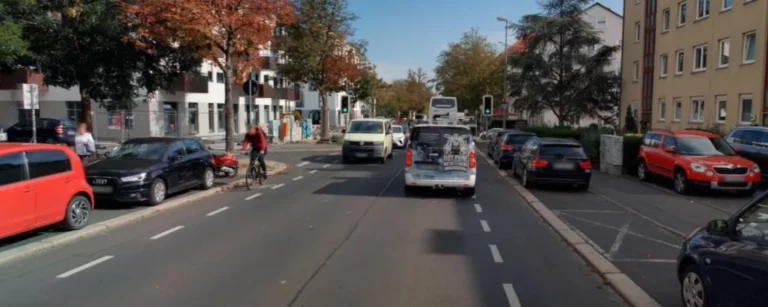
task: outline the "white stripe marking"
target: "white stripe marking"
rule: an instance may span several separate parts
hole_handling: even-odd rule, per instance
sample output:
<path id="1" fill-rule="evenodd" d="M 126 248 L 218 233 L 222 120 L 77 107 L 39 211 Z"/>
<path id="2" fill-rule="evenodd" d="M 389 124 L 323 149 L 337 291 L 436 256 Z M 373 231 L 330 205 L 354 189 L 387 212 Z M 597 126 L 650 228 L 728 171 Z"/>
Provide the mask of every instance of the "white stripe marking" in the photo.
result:
<path id="1" fill-rule="evenodd" d="M 521 307 L 521 304 L 512 284 L 503 284 L 503 286 L 506 296 L 507 296 L 510 307 Z"/>
<path id="2" fill-rule="evenodd" d="M 485 233 L 486 232 L 491 232 L 491 230 L 487 221 L 485 220 L 480 220 L 480 222 L 481 226 Z"/>
<path id="3" fill-rule="evenodd" d="M 480 213 L 484 212 L 483 211 L 480 205 L 478 204 L 474 204 L 474 205 L 476 212 Z"/>
<path id="4" fill-rule="evenodd" d="M 470 198 L 475 199 L 476 199 L 476 195 L 474 195 Z"/>
<path id="5" fill-rule="evenodd" d="M 271 188 L 273 190 L 275 190 L 285 185 L 281 183 L 282 184 L 279 184 Z"/>
<path id="6" fill-rule="evenodd" d="M 299 164 L 297 164 L 297 167 L 301 167 L 306 165 L 310 163 L 308 162 L 303 162 Z"/>
<path id="7" fill-rule="evenodd" d="M 177 226 L 175 227 L 160 233 L 150 238 L 151 240 L 155 240 L 165 236 L 169 234 L 184 228 L 184 226 Z"/>
<path id="8" fill-rule="evenodd" d="M 218 209 L 207 214 L 207 216 L 212 216 L 219 213 L 229 209 L 229 207 L 223 207 L 219 209 Z"/>
<path id="9" fill-rule="evenodd" d="M 103 257 L 95 260 L 68 271 L 57 276 L 57 278 L 66 278 L 77 273 L 87 269 L 94 266 L 111 259 L 115 257 L 113 256 L 105 256 Z"/>
<path id="10" fill-rule="evenodd" d="M 609 255 L 614 258 L 618 252 L 623 241 L 628 231 L 631 221 L 632 220 L 628 220 L 622 227 L 616 237 L 615 241 L 611 247 L 609 251 Z"/>
<path id="11" fill-rule="evenodd" d="M 244 199 L 247 200 L 245 201 L 249 200 L 259 197 L 263 194 L 259 193 L 258 193 L 253 195 L 252 195 Z"/>
<path id="12" fill-rule="evenodd" d="M 326 168 L 330 166 L 330 164 L 325 164 L 327 165 L 323 165 L 322 168 Z"/>
<path id="13" fill-rule="evenodd" d="M 295 181 L 299 180 L 303 178 L 303 176 L 299 176 L 294 178 L 291 180 Z"/>
<path id="14" fill-rule="evenodd" d="M 489 245 L 494 261 L 494 262 L 499 263 L 503 263 L 503 260 L 498 249 L 496 245 L 490 244 L 492 245 Z"/>
<path id="15" fill-rule="evenodd" d="M 315 174 L 313 173 L 317 172 L 317 170 L 313 170 L 308 173 L 310 174 Z"/>

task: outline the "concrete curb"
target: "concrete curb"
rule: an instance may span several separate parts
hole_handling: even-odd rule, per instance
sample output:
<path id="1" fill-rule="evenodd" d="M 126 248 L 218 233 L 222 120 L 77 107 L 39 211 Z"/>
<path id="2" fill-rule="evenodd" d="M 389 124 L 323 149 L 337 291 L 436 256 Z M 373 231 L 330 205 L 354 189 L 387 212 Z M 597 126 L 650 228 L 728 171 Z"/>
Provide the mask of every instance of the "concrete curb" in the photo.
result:
<path id="1" fill-rule="evenodd" d="M 594 269 L 630 306 L 639 307 L 661 307 L 661 305 L 657 302 L 625 274 L 620 271 L 611 261 L 604 257 L 601 253 L 588 243 L 588 238 L 583 238 L 578 232 L 573 230 L 548 208 L 534 196 L 531 192 L 518 183 L 504 171 L 496 169 L 499 175 L 506 180 L 540 217 L 562 237 L 585 261 L 591 265 Z M 492 166 L 496 165 L 483 153 L 483 158 Z"/>
<path id="2" fill-rule="evenodd" d="M 157 206 L 151 207 L 127 214 L 94 224 L 89 225 L 81 230 L 63 233 L 52 237 L 0 252 L 0 264 L 4 264 L 11 261 L 20 259 L 46 250 L 55 248 L 69 244 L 79 240 L 95 236 L 117 228 L 149 217 L 168 210 L 208 197 L 224 192 L 236 187 L 244 185 L 244 178 L 222 186 L 213 188 L 186 196 L 173 199 Z M 267 164 L 273 166 L 272 170 L 267 173 L 271 176 L 285 173 L 288 169 L 288 164 L 272 161 L 267 161 Z"/>

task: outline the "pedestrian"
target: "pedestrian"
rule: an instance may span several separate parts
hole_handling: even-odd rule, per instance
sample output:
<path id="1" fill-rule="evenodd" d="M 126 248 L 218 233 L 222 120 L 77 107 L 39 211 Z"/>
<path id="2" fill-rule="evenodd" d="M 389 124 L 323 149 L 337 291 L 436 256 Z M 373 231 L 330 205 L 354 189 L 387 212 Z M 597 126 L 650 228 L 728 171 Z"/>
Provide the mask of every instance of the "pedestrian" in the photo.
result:
<path id="1" fill-rule="evenodd" d="M 75 139 L 75 149 L 76 153 L 81 159 L 85 166 L 88 162 L 89 158 L 92 154 L 96 152 L 95 147 L 95 141 L 91 134 L 87 130 L 87 123 L 80 123 L 78 126 L 78 130 Z"/>
<path id="2" fill-rule="evenodd" d="M 254 160 L 258 160 L 264 179 L 267 179 L 267 170 L 264 158 L 267 153 L 268 142 L 265 134 L 259 125 L 250 125 L 247 133 L 244 138 L 242 148 L 242 152 L 244 155 L 247 153 L 248 145 L 251 144 L 250 159 L 250 165 L 253 165 Z"/>

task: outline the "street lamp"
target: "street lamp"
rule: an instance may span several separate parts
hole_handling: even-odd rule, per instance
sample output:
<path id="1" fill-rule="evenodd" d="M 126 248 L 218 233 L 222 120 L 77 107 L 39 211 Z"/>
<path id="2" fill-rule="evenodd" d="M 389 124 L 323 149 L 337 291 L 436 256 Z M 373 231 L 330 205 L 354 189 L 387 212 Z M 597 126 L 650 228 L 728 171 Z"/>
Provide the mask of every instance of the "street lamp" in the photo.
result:
<path id="1" fill-rule="evenodd" d="M 497 21 L 504 22 L 505 35 L 504 48 L 504 59 L 503 78 L 502 82 L 503 100 L 502 107 L 503 105 L 503 114 L 502 112 L 503 120 L 503 129 L 506 129 L 508 101 L 507 92 L 507 85 L 508 61 L 508 29 L 510 28 L 509 24 L 509 20 L 503 17 L 497 17 Z"/>

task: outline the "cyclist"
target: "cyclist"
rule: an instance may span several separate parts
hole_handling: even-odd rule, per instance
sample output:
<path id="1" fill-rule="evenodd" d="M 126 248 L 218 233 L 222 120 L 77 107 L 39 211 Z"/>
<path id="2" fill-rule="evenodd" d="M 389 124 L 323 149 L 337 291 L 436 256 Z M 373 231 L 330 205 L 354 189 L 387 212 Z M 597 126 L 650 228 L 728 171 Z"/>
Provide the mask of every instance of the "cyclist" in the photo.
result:
<path id="1" fill-rule="evenodd" d="M 250 125 L 243 141 L 242 152 L 245 155 L 247 151 L 248 144 L 251 143 L 250 162 L 249 166 L 254 164 L 254 160 L 258 160 L 263 175 L 266 180 L 267 174 L 266 164 L 264 158 L 267 152 L 267 139 L 265 134 L 258 125 Z"/>

